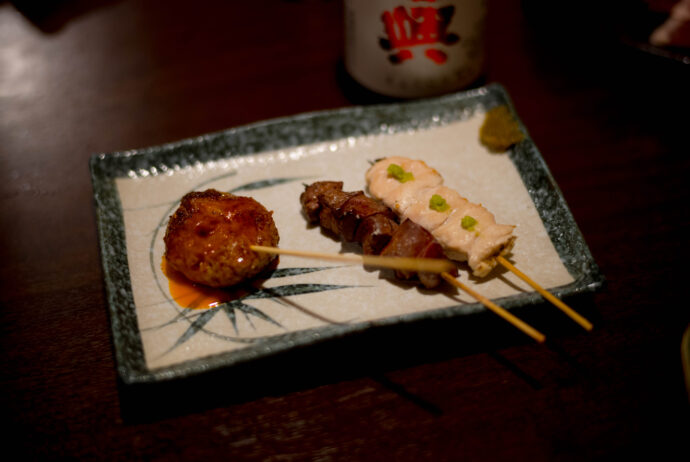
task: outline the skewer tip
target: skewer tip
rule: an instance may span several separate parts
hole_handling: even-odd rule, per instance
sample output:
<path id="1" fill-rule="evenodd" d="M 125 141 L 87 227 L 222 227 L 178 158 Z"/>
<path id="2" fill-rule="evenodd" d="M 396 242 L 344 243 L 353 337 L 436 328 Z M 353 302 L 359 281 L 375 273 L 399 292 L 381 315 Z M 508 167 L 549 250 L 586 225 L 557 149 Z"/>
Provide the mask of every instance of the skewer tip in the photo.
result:
<path id="1" fill-rule="evenodd" d="M 558 308 L 587 331 L 592 331 L 593 327 L 592 323 L 575 311 L 561 300 L 543 288 L 531 278 L 511 264 L 508 260 L 501 256 L 495 257 L 499 263 L 528 284 L 533 288 L 548 301 Z"/>

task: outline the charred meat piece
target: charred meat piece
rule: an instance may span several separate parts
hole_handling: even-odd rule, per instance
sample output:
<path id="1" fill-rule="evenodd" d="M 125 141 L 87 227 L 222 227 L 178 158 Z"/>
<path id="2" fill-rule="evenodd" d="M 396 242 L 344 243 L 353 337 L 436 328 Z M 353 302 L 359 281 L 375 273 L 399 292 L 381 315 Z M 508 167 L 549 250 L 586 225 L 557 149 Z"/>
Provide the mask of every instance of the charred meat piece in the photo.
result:
<path id="1" fill-rule="evenodd" d="M 322 206 L 319 200 L 319 195 L 333 190 L 338 191 L 342 191 L 343 182 L 337 181 L 321 181 L 305 186 L 305 191 L 300 196 L 300 201 L 304 212 L 307 217 L 309 223 L 314 224 L 319 223 L 319 216 Z"/>
<path id="2" fill-rule="evenodd" d="M 165 246 L 165 257 L 168 265 L 181 273 L 192 281 L 212 287 L 223 287 L 237 284 L 260 273 L 276 257 L 270 254 L 253 252 L 249 245 L 276 246 L 280 238 L 272 216 L 260 203 L 251 198 L 238 196 L 210 189 L 205 191 L 188 193 L 182 199 L 179 207 L 170 218 L 164 238 Z"/>
<path id="3" fill-rule="evenodd" d="M 395 214 L 387 207 L 382 203 L 376 200 L 373 200 L 365 195 L 362 191 L 358 191 L 357 194 L 348 199 L 340 208 L 336 210 L 335 214 L 340 223 L 340 227 L 341 233 L 344 239 L 349 242 L 355 241 L 357 230 L 363 219 L 367 218 L 371 216 L 380 215 L 388 218 L 391 222 L 395 222 L 396 218 Z"/>
<path id="4" fill-rule="evenodd" d="M 425 258 L 444 258 L 443 249 L 428 231 L 410 220 L 404 220 L 388 244 L 381 253 L 382 256 L 408 257 Z M 420 280 L 426 287 L 431 288 L 437 286 L 441 281 L 439 274 L 429 273 L 421 273 L 417 274 L 413 272 L 407 271 L 396 270 L 395 275 L 400 279 L 406 280 L 418 276 Z M 453 275 L 457 276 L 457 272 Z"/>
<path id="5" fill-rule="evenodd" d="M 382 232 L 391 228 L 391 224 L 396 224 L 396 215 L 383 204 L 366 196 L 362 191 L 346 192 L 342 190 L 343 182 L 323 181 L 306 186 L 305 190 L 300 197 L 303 210 L 310 223 L 317 223 L 337 236 L 348 242 L 362 242 L 357 236 L 358 228 L 364 219 L 379 214 L 389 219 L 387 223 L 383 218 L 371 221 L 370 226 L 377 225 L 372 230 L 382 237 Z"/>
<path id="6" fill-rule="evenodd" d="M 383 249 L 389 242 L 396 231 L 398 224 L 394 219 L 385 214 L 376 214 L 364 218 L 360 223 L 355 234 L 355 241 L 361 243 L 364 255 L 379 255 Z"/>
<path id="7" fill-rule="evenodd" d="M 329 230 L 346 241 L 350 241 L 346 237 L 342 223 L 342 214 L 341 209 L 349 200 L 361 194 L 361 192 L 345 192 L 341 190 L 332 190 L 319 194 L 319 200 L 322 205 L 319 216 L 321 226 Z"/>

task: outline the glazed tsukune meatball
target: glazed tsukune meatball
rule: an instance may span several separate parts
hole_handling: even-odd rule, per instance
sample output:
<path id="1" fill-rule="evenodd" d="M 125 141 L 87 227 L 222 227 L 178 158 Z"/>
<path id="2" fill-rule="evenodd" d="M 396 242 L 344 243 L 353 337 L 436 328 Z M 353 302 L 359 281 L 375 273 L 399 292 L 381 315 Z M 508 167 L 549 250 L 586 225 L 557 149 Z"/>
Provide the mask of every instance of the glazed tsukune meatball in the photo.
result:
<path id="1" fill-rule="evenodd" d="M 279 234 L 270 211 L 254 199 L 208 189 L 202 192 L 190 192 L 183 197 L 179 207 L 170 218 L 164 238 L 165 246 L 165 257 L 168 265 L 175 270 L 179 271 L 191 281 L 213 287 L 222 287 L 231 286 L 258 275 L 276 256 L 250 250 L 250 245 L 277 246 L 279 239 Z"/>

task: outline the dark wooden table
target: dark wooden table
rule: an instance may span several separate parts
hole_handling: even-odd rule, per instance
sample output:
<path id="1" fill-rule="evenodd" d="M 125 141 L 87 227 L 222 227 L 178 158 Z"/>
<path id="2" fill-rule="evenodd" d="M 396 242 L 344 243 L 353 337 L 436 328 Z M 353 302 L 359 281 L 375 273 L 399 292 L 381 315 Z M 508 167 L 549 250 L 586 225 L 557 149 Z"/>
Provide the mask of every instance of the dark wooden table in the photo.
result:
<path id="1" fill-rule="evenodd" d="M 377 333 L 334 342 L 243 367 L 239 371 L 135 391 L 120 384 L 117 377 L 99 253 L 88 160 L 91 154 L 160 144 L 265 119 L 374 101 L 351 86 L 342 70 L 342 4 L 338 1 L 195 2 L 173 1 L 74 1 L 53 2 L 49 9 L 28 1 L 0 2 L 0 393 L 7 448 L 30 459 L 379 460 L 594 460 L 650 453 L 660 460 L 690 437 L 688 405 L 680 358 L 680 339 L 690 320 L 687 295 L 690 182 L 690 65 L 645 53 L 622 43 L 620 25 L 609 9 L 592 11 L 576 5 L 567 15 L 544 2 L 490 1 L 487 82 L 503 83 L 555 177 L 608 284 L 594 296 L 571 302 L 595 322 L 590 334 L 557 314 L 541 317 L 526 309 L 527 319 L 548 328 L 552 342 L 540 347 L 487 314 L 464 327 L 461 323 L 422 326 L 389 333 L 379 342 Z M 407 347 L 408 335 L 424 336 L 426 348 Z"/>

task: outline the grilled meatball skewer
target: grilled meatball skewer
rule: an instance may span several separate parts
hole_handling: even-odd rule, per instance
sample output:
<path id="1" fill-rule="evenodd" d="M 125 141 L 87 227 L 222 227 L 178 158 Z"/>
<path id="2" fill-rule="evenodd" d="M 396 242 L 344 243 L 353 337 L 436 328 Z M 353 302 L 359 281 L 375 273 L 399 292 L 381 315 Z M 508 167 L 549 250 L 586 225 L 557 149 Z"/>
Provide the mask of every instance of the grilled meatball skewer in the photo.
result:
<path id="1" fill-rule="evenodd" d="M 279 234 L 270 211 L 254 199 L 209 189 L 201 192 L 190 192 L 183 197 L 179 207 L 170 218 L 164 238 L 166 262 L 171 268 L 180 272 L 191 281 L 212 287 L 225 287 L 234 285 L 256 276 L 272 262 L 275 256 L 268 254 L 255 252 L 250 249 L 251 245 L 277 246 L 279 239 Z"/>

